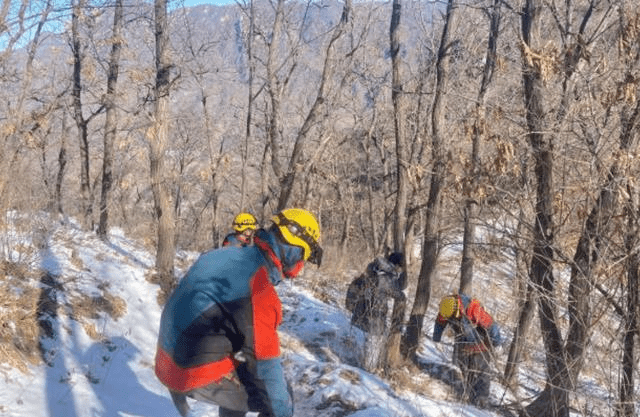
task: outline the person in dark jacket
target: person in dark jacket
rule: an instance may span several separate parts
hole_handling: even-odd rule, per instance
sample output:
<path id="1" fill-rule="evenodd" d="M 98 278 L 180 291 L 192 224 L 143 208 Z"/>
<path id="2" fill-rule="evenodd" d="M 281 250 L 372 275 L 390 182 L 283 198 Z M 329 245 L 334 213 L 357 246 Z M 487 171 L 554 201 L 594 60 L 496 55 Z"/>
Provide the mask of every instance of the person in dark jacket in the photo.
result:
<path id="1" fill-rule="evenodd" d="M 499 328 L 491 316 L 484 308 L 478 300 L 463 294 L 452 294 L 442 298 L 435 324 L 433 334 L 433 341 L 440 342 L 443 332 L 447 325 L 451 325 L 454 331 L 454 361 L 460 368 L 463 374 L 465 393 L 471 403 L 480 407 L 487 407 L 490 390 L 490 354 L 494 347 L 500 346 L 502 342 Z"/>
<path id="2" fill-rule="evenodd" d="M 387 258 L 379 257 L 367 265 L 365 272 L 351 282 L 348 288 L 345 304 L 346 308 L 352 312 L 351 323 L 367 333 L 363 358 L 363 364 L 366 370 L 373 371 L 380 367 L 385 345 L 385 337 L 388 332 L 387 326 L 388 304 L 389 299 L 404 301 L 406 297 L 403 291 L 406 283 L 405 275 L 401 271 L 403 259 L 402 253 L 396 252 L 391 254 Z"/>
<path id="3" fill-rule="evenodd" d="M 204 253 L 196 260 L 167 301 L 162 312 L 155 364 L 155 374 L 169 390 L 176 406 L 182 417 L 189 414 L 187 397 L 219 405 L 219 417 L 243 417 L 247 411 L 258 412 L 261 417 L 291 417 L 293 413 L 293 398 L 286 382 L 280 356 L 280 347 L 277 329 L 282 319 L 282 305 L 275 288 L 283 277 L 293 278 L 299 273 L 305 261 L 320 265 L 323 251 L 319 245 L 320 229 L 314 216 L 304 209 L 286 209 L 274 216 L 272 225 L 268 230 L 260 229 L 255 234 L 254 245 L 243 247 L 224 247 Z"/>
<path id="4" fill-rule="evenodd" d="M 226 236 L 223 241 L 222 246 L 245 246 L 253 244 L 253 235 L 257 227 L 257 219 L 251 213 L 240 213 L 234 217 L 232 227 L 234 231 Z"/>

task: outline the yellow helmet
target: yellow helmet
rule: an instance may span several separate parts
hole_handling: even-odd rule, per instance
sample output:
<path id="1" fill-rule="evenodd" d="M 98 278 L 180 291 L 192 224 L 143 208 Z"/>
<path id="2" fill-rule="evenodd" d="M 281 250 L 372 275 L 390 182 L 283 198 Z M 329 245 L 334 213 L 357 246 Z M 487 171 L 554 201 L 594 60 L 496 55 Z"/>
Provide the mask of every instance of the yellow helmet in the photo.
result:
<path id="1" fill-rule="evenodd" d="M 450 295 L 443 298 L 440 303 L 439 308 L 439 312 L 442 317 L 446 319 L 453 317 L 457 318 L 460 317 L 460 308 L 458 300 L 458 296 L 454 295 Z"/>
<path id="2" fill-rule="evenodd" d="M 238 232 L 242 232 L 248 229 L 255 230 L 257 226 L 257 220 L 252 214 L 248 213 L 240 213 L 234 218 L 233 223 L 233 229 Z"/>
<path id="3" fill-rule="evenodd" d="M 315 217 L 309 212 L 303 209 L 294 209 L 286 209 L 273 216 L 272 220 L 279 230 L 282 237 L 288 244 L 300 247 L 304 250 L 303 259 L 320 266 L 322 255 L 322 249 L 319 245 L 320 235 L 320 230 L 319 225 Z"/>

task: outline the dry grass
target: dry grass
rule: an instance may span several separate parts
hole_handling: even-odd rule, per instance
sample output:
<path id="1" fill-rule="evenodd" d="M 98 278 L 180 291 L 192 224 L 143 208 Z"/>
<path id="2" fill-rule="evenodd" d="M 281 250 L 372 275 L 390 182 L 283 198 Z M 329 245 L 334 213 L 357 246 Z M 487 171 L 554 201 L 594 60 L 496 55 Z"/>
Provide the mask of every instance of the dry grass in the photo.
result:
<path id="1" fill-rule="evenodd" d="M 8 262 L 3 262 L 0 266 L 0 298 L 2 307 L 0 311 L 0 363 L 4 363 L 23 372 L 27 372 L 28 364 L 40 364 L 41 358 L 39 340 L 42 328 L 39 322 L 39 312 L 41 312 L 42 290 L 31 285 L 38 276 L 38 272 L 31 272 L 22 265 Z"/>
<path id="2" fill-rule="evenodd" d="M 100 317 L 100 313 L 105 313 L 115 320 L 117 320 L 126 314 L 127 308 L 126 302 L 121 298 L 113 295 L 103 288 L 101 296 L 91 296 L 82 294 L 71 297 L 70 306 L 73 312 L 73 318 L 78 320 L 83 319 L 96 319 Z"/>
<path id="3" fill-rule="evenodd" d="M 92 320 L 99 318 L 101 314 L 107 314 L 115 320 L 123 316 L 127 311 L 126 301 L 109 293 L 107 286 L 100 287 L 100 296 L 81 294 L 70 296 L 66 305 L 58 305 L 59 300 L 66 297 L 56 297 L 56 291 L 66 291 L 55 277 L 48 275 L 43 271 L 31 269 L 24 264 L 4 262 L 0 266 L 0 300 L 2 307 L 0 311 L 0 362 L 26 373 L 30 365 L 41 364 L 46 353 L 41 343 L 42 337 L 55 338 L 55 332 L 51 320 L 61 313 L 70 312 L 71 317 L 80 322 L 88 335 L 98 341 L 103 337 Z"/>

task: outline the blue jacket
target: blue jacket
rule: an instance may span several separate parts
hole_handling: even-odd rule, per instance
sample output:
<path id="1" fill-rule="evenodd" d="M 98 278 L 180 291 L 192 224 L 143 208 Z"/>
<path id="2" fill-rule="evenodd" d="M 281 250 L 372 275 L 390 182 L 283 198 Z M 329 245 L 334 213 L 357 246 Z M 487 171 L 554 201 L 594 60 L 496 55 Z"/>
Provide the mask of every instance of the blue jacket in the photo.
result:
<path id="1" fill-rule="evenodd" d="M 290 417 L 293 412 L 293 402 L 288 392 L 280 357 L 280 347 L 277 329 L 282 319 L 281 303 L 274 287 L 282 278 L 282 269 L 301 260 L 303 250 L 279 242 L 272 232 L 261 230 L 255 236 L 255 245 L 244 247 L 225 247 L 203 253 L 190 269 L 169 298 L 163 310 L 160 326 L 155 367 L 156 376 L 171 390 L 187 394 L 195 390 L 203 389 L 233 374 L 239 363 L 235 358 L 242 356 L 246 361 L 252 387 L 252 395 L 261 395 L 270 410 L 260 410 L 276 417 Z"/>
<path id="2" fill-rule="evenodd" d="M 247 246 L 252 244 L 252 240 L 241 233 L 234 232 L 229 234 L 225 237 L 223 241 L 222 246 Z"/>

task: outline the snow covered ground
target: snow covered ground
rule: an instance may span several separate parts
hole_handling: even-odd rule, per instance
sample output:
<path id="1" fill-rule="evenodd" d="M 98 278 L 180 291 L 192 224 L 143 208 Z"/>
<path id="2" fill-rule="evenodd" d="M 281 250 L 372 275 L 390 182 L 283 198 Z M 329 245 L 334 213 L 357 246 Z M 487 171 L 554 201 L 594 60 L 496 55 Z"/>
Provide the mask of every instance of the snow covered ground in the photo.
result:
<path id="1" fill-rule="evenodd" d="M 67 305 L 70 297 L 82 294 L 92 296 L 97 306 L 96 313 L 90 318 L 81 317 L 70 308 L 58 308 L 53 324 L 53 337 L 45 340 L 43 354 L 46 364 L 29 366 L 28 372 L 24 373 L 4 365 L 0 366 L 0 417 L 109 417 L 124 416 L 173 417 L 178 415 L 166 390 L 154 376 L 153 365 L 158 326 L 161 310 L 156 301 L 158 286 L 147 281 L 145 277 L 153 263 L 153 256 L 139 243 L 116 231 L 112 232 L 109 245 L 102 242 L 93 234 L 84 233 L 72 225 L 54 229 L 39 257 L 41 267 L 50 272 L 52 282 L 39 283 L 54 289 L 57 305 Z M 333 281 L 313 268 L 308 268 L 301 277 L 277 286 L 283 302 L 284 320 L 281 331 L 285 368 L 294 388 L 295 417 L 349 416 L 353 417 L 410 416 L 438 417 L 451 416 L 485 417 L 503 415 L 495 411 L 481 410 L 459 402 L 456 396 L 455 370 L 450 363 L 450 345 L 433 343 L 426 337 L 419 352 L 421 365 L 395 371 L 388 381 L 356 367 L 364 338 L 360 331 L 350 326 L 348 313 L 343 307 L 344 288 L 329 285 Z M 195 417 L 217 416 L 217 406 L 192 402 Z M 492 400 L 497 405 L 513 400 L 498 383 L 492 385 Z M 198 254 L 180 254 L 179 266 L 183 272 Z M 433 315 L 425 320 L 425 332 L 431 333 Z M 118 299 L 126 302 L 126 311 L 114 309 Z M 317 298 L 319 285 L 324 285 L 321 300 Z"/>

